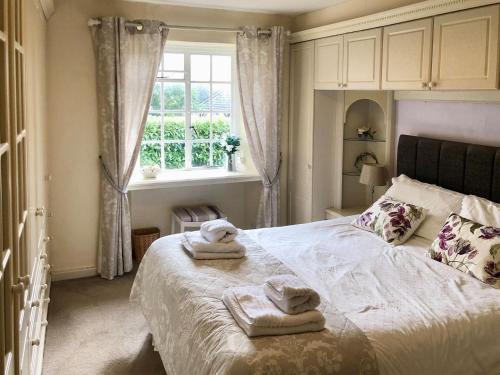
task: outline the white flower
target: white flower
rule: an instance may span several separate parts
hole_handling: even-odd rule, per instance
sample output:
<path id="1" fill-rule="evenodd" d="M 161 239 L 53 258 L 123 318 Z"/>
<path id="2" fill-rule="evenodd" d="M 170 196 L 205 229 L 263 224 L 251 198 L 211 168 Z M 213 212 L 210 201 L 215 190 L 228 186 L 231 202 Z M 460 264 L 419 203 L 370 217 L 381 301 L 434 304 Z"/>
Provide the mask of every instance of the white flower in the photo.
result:
<path id="1" fill-rule="evenodd" d="M 228 152 L 231 152 L 233 150 L 234 146 L 232 145 L 227 145 L 226 148 Z"/>

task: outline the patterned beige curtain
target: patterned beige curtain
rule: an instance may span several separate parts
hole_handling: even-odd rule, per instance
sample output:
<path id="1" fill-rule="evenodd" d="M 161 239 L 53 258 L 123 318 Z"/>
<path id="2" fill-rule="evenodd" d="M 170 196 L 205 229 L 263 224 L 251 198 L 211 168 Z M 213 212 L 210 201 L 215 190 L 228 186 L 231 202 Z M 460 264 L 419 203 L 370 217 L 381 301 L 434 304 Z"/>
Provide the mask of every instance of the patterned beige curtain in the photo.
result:
<path id="1" fill-rule="evenodd" d="M 247 27 L 237 37 L 237 66 L 240 94 L 244 124 L 252 158 L 263 183 L 263 187 L 257 220 L 257 227 L 269 227 L 278 225 L 279 213 L 279 199 L 280 183 L 279 178 L 281 161 L 280 150 L 281 107 L 283 64 L 286 39 L 286 33 L 283 27 L 271 27 L 271 34 L 259 34 L 257 27 Z"/>
<path id="2" fill-rule="evenodd" d="M 132 269 L 131 229 L 129 206 L 127 195 L 127 187 L 137 159 L 150 104 L 154 82 L 161 59 L 168 31 L 160 22 L 140 20 L 141 28 L 126 26 L 126 20 L 120 17 L 101 17 L 99 25 L 91 27 L 96 59 L 97 80 L 98 122 L 100 130 L 101 192 L 99 241 L 98 256 L 98 271 L 103 278 L 111 279 Z"/>

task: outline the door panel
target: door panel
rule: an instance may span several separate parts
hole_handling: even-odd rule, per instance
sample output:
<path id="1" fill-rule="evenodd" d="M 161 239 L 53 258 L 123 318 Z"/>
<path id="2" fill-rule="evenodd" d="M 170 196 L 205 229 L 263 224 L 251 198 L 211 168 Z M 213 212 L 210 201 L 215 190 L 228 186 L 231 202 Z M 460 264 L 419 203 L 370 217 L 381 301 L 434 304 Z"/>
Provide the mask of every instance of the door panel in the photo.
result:
<path id="1" fill-rule="evenodd" d="M 435 89 L 498 89 L 498 39 L 499 5 L 474 9 L 435 17 L 434 26 L 432 82 Z"/>
<path id="2" fill-rule="evenodd" d="M 421 20 L 400 24 L 384 28 L 382 76 L 382 89 L 393 90 L 428 90 L 428 84 L 430 80 L 431 69 L 432 25 L 432 19 Z"/>
<path id="3" fill-rule="evenodd" d="M 380 88 L 381 52 L 382 32 L 382 28 L 358 32 L 344 35 L 344 51 L 343 76 L 345 88 L 350 89 L 359 89 L 376 90 Z"/>
<path id="4" fill-rule="evenodd" d="M 343 61 L 343 36 L 336 36 L 332 37 L 321 39 L 315 41 L 315 64 L 314 75 L 315 77 L 314 88 L 324 90 L 332 90 L 341 88 L 343 71 L 342 67 Z"/>

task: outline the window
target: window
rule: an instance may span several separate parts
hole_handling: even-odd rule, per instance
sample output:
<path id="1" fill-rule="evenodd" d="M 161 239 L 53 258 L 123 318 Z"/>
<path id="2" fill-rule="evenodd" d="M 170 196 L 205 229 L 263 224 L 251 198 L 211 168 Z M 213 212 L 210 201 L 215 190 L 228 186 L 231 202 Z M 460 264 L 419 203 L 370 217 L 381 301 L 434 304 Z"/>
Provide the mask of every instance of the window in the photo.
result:
<path id="1" fill-rule="evenodd" d="M 220 139 L 233 131 L 235 101 L 234 88 L 234 47 L 225 47 L 174 45 L 167 44 L 166 51 L 155 82 L 150 109 L 141 146 L 140 165 L 157 165 L 164 169 L 186 169 L 206 167 L 222 167 L 225 162 L 225 155 L 220 145 Z"/>

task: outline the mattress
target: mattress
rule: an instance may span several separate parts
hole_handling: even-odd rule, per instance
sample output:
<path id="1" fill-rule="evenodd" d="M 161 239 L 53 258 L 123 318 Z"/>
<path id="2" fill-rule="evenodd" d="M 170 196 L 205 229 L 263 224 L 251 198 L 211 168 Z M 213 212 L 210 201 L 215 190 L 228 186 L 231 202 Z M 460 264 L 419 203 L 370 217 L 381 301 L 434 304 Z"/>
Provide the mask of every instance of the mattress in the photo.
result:
<path id="1" fill-rule="evenodd" d="M 249 254 L 246 265 L 231 263 L 200 263 L 189 258 L 180 247 L 180 235 L 168 236 L 156 241 L 148 251 L 139 268 L 131 293 L 131 300 L 141 306 L 168 374 L 218 374 L 269 373 L 280 374 L 303 373 L 321 373 L 437 374 L 500 374 L 500 291 L 446 265 L 436 262 L 424 256 L 430 242 L 415 236 L 403 246 L 392 247 L 373 234 L 349 225 L 351 217 L 300 225 L 245 231 L 256 247 Z M 221 302 L 221 290 L 228 286 L 258 284 L 271 274 L 292 272 L 320 293 L 323 302 L 320 308 L 327 318 L 327 337 L 320 337 L 318 333 L 249 339 L 243 334 Z"/>

